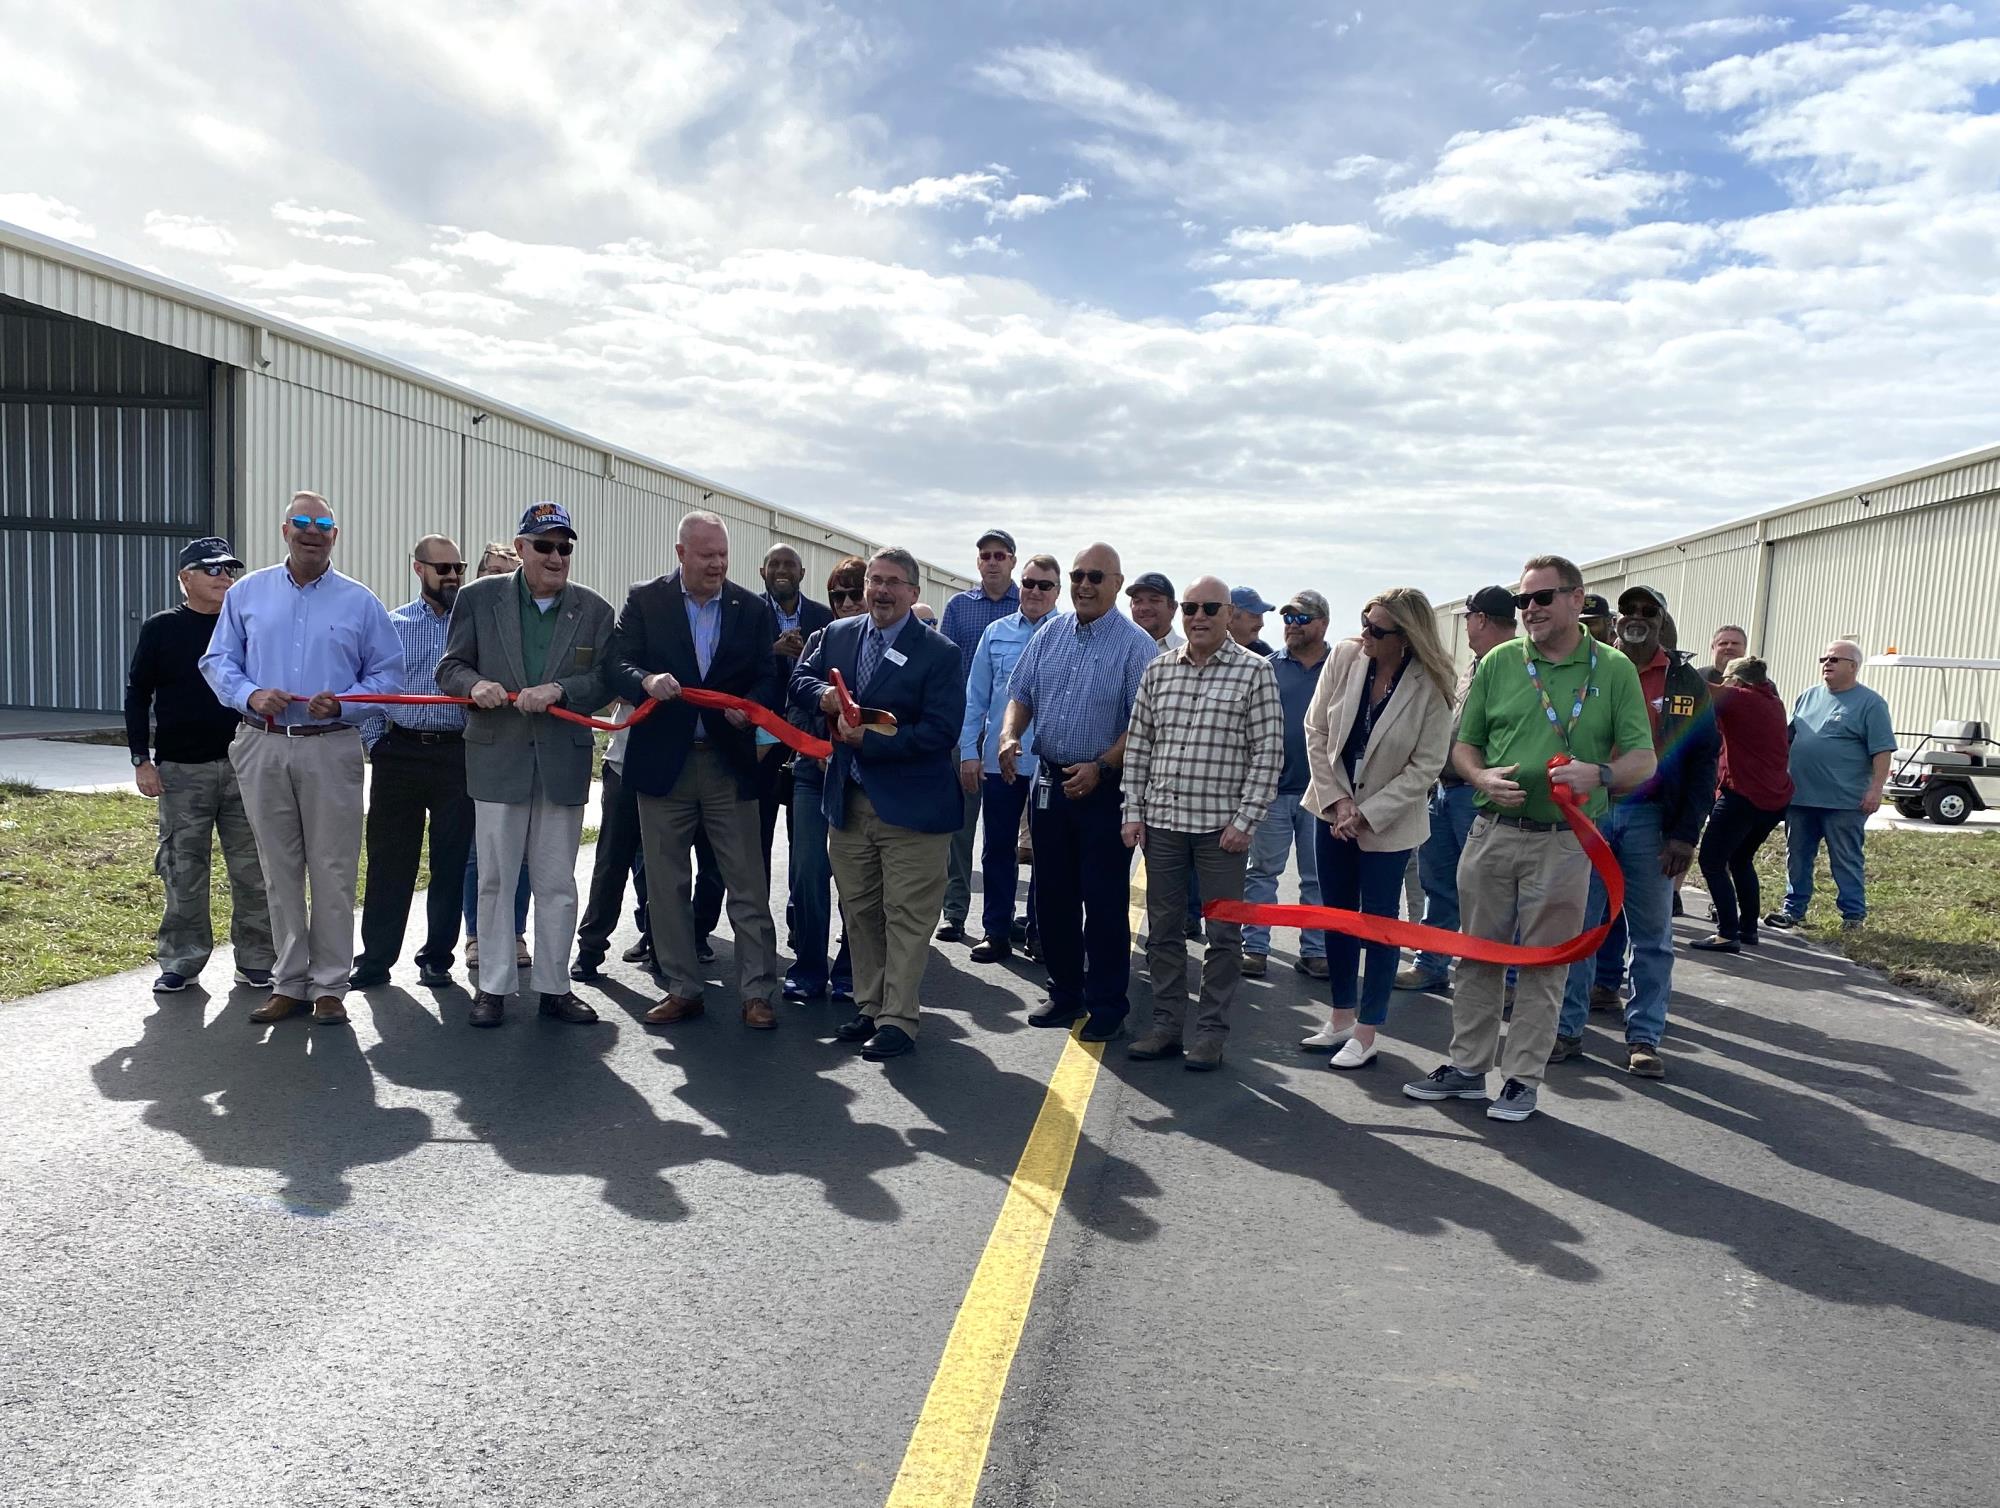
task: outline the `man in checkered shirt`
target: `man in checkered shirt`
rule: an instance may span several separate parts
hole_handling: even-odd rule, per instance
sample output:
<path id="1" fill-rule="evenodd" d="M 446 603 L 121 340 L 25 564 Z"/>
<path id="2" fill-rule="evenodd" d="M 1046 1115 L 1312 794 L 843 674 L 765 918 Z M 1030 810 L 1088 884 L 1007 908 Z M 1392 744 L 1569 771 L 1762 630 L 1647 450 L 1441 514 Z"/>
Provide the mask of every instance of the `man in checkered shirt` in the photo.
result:
<path id="1" fill-rule="evenodd" d="M 1124 756 L 1123 840 L 1145 854 L 1148 919 L 1147 965 L 1154 998 L 1154 1025 L 1129 1046 L 1128 1057 L 1145 1060 L 1184 1055 L 1187 1070 L 1210 1071 L 1221 1062 L 1229 1009 L 1242 973 L 1241 926 L 1209 921 L 1194 1039 L 1182 1046 L 1187 999 L 1187 943 L 1181 926 L 1191 873 L 1207 900 L 1242 900 L 1250 842 L 1274 797 L 1283 763 L 1284 718 L 1275 676 L 1269 662 L 1232 641 L 1228 634 L 1229 588 L 1213 576 L 1193 582 L 1181 604 L 1186 645 L 1160 654 L 1144 671 L 1131 715 Z"/>

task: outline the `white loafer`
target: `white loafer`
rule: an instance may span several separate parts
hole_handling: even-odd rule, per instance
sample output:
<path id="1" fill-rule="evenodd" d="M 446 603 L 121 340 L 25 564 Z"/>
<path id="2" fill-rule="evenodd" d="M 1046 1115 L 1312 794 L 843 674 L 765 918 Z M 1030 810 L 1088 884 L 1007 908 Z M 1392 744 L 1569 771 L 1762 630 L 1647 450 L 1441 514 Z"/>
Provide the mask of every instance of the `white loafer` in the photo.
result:
<path id="1" fill-rule="evenodd" d="M 1373 1043 L 1364 1046 L 1357 1040 L 1350 1037 L 1330 1061 L 1329 1068 L 1347 1070 L 1357 1069 L 1371 1064 L 1377 1056 L 1377 1046 Z"/>
<path id="2" fill-rule="evenodd" d="M 1300 1046 L 1303 1051 L 1314 1053 L 1334 1052 L 1353 1037 L 1353 1027 L 1334 1029 L 1330 1023 L 1316 1032 L 1302 1039 Z"/>

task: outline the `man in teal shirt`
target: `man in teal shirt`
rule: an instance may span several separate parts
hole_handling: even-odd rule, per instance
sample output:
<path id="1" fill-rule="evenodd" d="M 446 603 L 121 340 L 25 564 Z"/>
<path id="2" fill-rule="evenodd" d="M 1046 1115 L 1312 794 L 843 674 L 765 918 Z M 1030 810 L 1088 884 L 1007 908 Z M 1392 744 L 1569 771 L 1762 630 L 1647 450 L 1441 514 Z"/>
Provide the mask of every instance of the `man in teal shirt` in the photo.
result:
<path id="1" fill-rule="evenodd" d="M 1579 626 L 1584 599 L 1582 574 L 1568 559 L 1547 554 L 1527 561 L 1516 597 L 1523 637 L 1492 650 L 1479 662 L 1463 705 L 1452 761 L 1474 791 L 1478 811 L 1457 870 L 1464 934 L 1532 947 L 1558 946 L 1581 932 L 1589 890 L 1590 864 L 1550 792 L 1552 780 L 1575 791 L 1593 818 L 1605 814 L 1610 790 L 1632 790 L 1652 775 L 1656 765 L 1650 723 L 1636 669 L 1617 649 L 1595 643 Z M 1522 968 L 1504 1050 L 1501 1041 L 1507 967 L 1463 960 L 1453 995 L 1454 1031 L 1449 1060 L 1425 1079 L 1404 1085 L 1404 1094 L 1420 1100 L 1486 1099 L 1486 1073 L 1499 1059 L 1504 1079 L 1501 1095 L 1487 1107 L 1488 1118 L 1517 1122 L 1531 1116 L 1556 1031 L 1567 969 L 1560 967 Z M 1551 772 L 1547 761 L 1566 752 L 1572 761 Z"/>
<path id="2" fill-rule="evenodd" d="M 1791 725 L 1790 771 L 1795 791 L 1787 812 L 1788 886 L 1783 909 L 1765 918 L 1767 927 L 1793 929 L 1805 918 L 1814 889 L 1814 864 L 1820 843 L 1826 846 L 1844 928 L 1861 927 L 1866 913 L 1863 835 L 1867 818 L 1879 809 L 1896 741 L 1886 700 L 1858 682 L 1860 650 L 1851 640 L 1827 645 L 1819 659 L 1823 685 L 1803 691 L 1796 700 Z"/>

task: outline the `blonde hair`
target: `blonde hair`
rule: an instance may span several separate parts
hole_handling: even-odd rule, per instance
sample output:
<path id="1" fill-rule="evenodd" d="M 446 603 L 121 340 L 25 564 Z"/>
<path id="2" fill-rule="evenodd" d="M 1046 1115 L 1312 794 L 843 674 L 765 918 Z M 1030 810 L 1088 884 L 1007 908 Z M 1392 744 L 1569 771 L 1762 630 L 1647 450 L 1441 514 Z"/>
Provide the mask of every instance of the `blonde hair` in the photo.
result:
<path id="1" fill-rule="evenodd" d="M 1382 608 L 1402 632 L 1406 643 L 1421 667 L 1448 703 L 1453 700 L 1456 680 L 1453 662 L 1438 636 L 1434 608 L 1424 593 L 1413 587 L 1396 587 L 1377 594 L 1363 607 L 1363 614 L 1376 607 Z"/>

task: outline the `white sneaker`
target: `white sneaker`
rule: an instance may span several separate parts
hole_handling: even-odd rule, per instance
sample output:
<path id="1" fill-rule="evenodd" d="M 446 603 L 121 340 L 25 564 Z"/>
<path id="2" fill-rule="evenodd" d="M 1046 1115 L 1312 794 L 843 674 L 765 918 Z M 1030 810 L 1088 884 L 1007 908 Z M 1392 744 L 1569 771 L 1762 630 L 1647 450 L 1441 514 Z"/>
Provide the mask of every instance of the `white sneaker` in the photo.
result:
<path id="1" fill-rule="evenodd" d="M 1364 1046 L 1356 1039 L 1350 1037 L 1331 1060 L 1329 1065 L 1331 1069 L 1348 1070 L 1361 1068 L 1373 1062 L 1377 1055 L 1377 1046 L 1373 1043 Z"/>
<path id="2" fill-rule="evenodd" d="M 1318 1031 L 1302 1039 L 1300 1046 L 1303 1051 L 1315 1053 L 1334 1052 L 1353 1037 L 1353 1027 L 1335 1029 L 1330 1022 Z"/>

